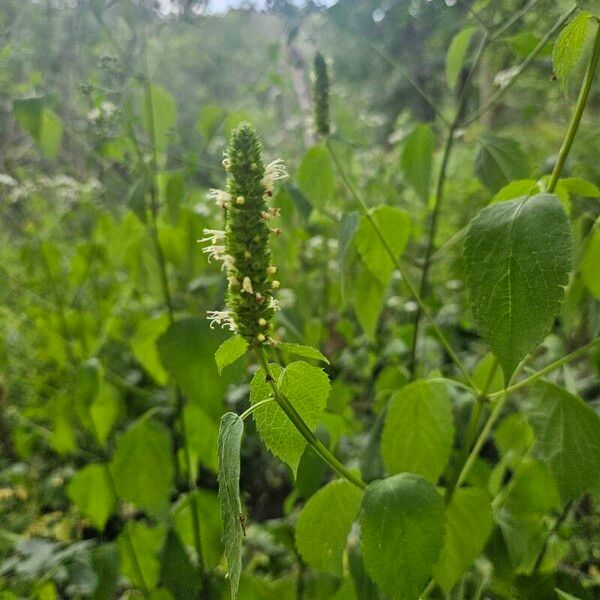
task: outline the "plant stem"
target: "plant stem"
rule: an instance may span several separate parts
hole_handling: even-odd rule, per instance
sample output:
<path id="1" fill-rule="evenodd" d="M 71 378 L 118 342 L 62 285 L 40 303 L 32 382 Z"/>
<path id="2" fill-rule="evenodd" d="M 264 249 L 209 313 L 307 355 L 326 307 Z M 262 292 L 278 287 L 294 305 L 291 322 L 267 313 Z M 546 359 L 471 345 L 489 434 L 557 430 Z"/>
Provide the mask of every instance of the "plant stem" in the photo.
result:
<path id="1" fill-rule="evenodd" d="M 586 71 L 573 116 L 565 138 L 562 145 L 547 188 L 548 193 L 553 193 L 556 187 L 561 173 L 574 141 L 582 116 L 584 112 L 600 57 L 600 24 L 598 24 L 595 40 L 591 56 Z"/>
<path id="2" fill-rule="evenodd" d="M 289 400 L 281 391 L 271 372 L 265 350 L 262 346 L 255 347 L 255 353 L 259 364 L 265 375 L 265 379 L 273 393 L 274 399 L 306 441 L 313 449 L 330 467 L 336 471 L 343 477 L 361 489 L 365 489 L 367 485 L 362 479 L 347 469 L 320 441 L 312 431 L 298 412 Z"/>
<path id="3" fill-rule="evenodd" d="M 255 410 L 264 405 L 272 402 L 275 400 L 272 398 L 268 398 L 260 401 L 255 404 L 252 405 L 241 414 L 240 417 L 241 420 L 244 420 L 252 414 Z"/>
<path id="4" fill-rule="evenodd" d="M 550 539 L 567 519 L 573 507 L 574 500 L 570 500 L 564 507 L 561 513 L 547 533 L 542 546 L 536 558 L 532 572 L 532 575 L 537 574 L 541 566 L 547 550 Z"/>
<path id="5" fill-rule="evenodd" d="M 366 204 L 351 184 L 340 164 L 328 138 L 326 141 L 326 146 L 331 156 L 337 170 L 345 185 L 374 229 L 381 242 L 384 249 L 392 261 L 396 270 L 398 270 L 410 293 L 416 302 L 423 314 L 429 321 L 444 348 L 463 376 L 471 389 L 477 394 L 479 393 L 467 370 L 451 345 L 444 333 L 436 322 L 417 290 L 406 274 L 398 258 L 390 247 L 379 226 L 370 213 Z"/>

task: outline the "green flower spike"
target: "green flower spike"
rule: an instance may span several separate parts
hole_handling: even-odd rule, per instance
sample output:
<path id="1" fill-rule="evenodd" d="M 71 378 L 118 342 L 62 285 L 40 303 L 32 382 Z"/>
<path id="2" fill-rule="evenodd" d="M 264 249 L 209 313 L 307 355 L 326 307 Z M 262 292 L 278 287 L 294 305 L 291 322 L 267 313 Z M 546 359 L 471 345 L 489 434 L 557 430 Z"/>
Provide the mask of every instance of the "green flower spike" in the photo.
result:
<path id="1" fill-rule="evenodd" d="M 314 60 L 313 102 L 314 106 L 315 125 L 317 131 L 321 136 L 326 136 L 330 133 L 329 118 L 329 79 L 327 66 L 324 58 L 320 53 L 316 53 Z"/>
<path id="2" fill-rule="evenodd" d="M 270 234 L 279 234 L 281 230 L 268 228 L 268 222 L 279 215 L 279 208 L 268 208 L 266 200 L 272 196 L 274 182 L 288 176 L 281 158 L 264 167 L 262 160 L 262 145 L 251 124 L 241 123 L 232 133 L 223 164 L 228 173 L 227 191 L 210 190 L 209 197 L 225 210 L 225 231 L 204 229 L 205 237 L 200 241 L 210 243 L 203 251 L 213 258 L 222 262 L 229 282 L 226 311 L 212 311 L 207 314 L 212 326 L 218 324 L 238 333 L 252 345 L 260 344 L 268 340 L 277 303 L 272 294 L 280 285 L 274 278 L 276 267 L 272 264 L 269 243 Z"/>

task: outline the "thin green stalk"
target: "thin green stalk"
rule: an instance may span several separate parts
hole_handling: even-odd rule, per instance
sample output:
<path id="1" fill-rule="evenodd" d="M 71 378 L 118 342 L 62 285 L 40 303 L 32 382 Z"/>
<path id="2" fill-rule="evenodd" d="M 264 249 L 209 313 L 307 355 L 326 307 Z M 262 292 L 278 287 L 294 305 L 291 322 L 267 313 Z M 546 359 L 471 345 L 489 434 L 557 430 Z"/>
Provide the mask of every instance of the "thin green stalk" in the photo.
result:
<path id="1" fill-rule="evenodd" d="M 597 30 L 593 50 L 586 71 L 573 116 L 566 136 L 560 149 L 558 157 L 548 184 L 547 191 L 550 193 L 554 192 L 566 160 L 569 154 L 579 127 L 580 122 L 585 109 L 600 57 L 600 21 L 597 25 Z"/>
<path id="2" fill-rule="evenodd" d="M 264 405 L 275 401 L 273 398 L 267 398 L 256 403 L 252 405 L 247 409 L 240 415 L 240 420 L 244 420 L 252 414 L 255 410 Z"/>
<path id="3" fill-rule="evenodd" d="M 329 139 L 326 139 L 326 145 L 336 168 L 345 185 L 355 200 L 359 205 L 363 213 L 373 227 L 383 246 L 393 263 L 396 269 L 401 275 L 411 295 L 417 303 L 424 316 L 428 319 L 442 345 L 465 379 L 468 384 L 477 394 L 478 390 L 464 365 L 452 347 L 450 343 L 430 312 L 417 290 L 406 274 L 400 262 L 384 237 L 377 223 L 371 215 L 365 202 L 358 194 L 348 179 L 338 160 L 332 147 Z"/>
<path id="4" fill-rule="evenodd" d="M 542 546 L 536 558 L 532 572 L 532 575 L 536 575 L 542 565 L 544 557 L 545 557 L 551 537 L 556 534 L 556 533 L 569 516 L 574 504 L 574 500 L 570 500 L 565 506 L 563 510 L 547 533 Z"/>
<path id="5" fill-rule="evenodd" d="M 260 367 L 264 373 L 266 381 L 273 393 L 274 399 L 306 441 L 313 449 L 330 467 L 336 471 L 343 477 L 361 489 L 365 489 L 367 485 L 361 478 L 350 471 L 329 451 L 315 435 L 289 400 L 280 390 L 272 374 L 264 348 L 260 346 L 255 349 L 255 353 Z"/>
<path id="6" fill-rule="evenodd" d="M 539 0 L 531 0 L 527 5 L 513 15 L 502 25 L 494 32 L 489 41 L 494 41 L 500 37 L 509 29 L 519 20 L 539 3 Z"/>
<path id="7" fill-rule="evenodd" d="M 488 100 L 469 116 L 464 119 L 462 124 L 466 127 L 478 119 L 500 100 L 520 76 L 533 62 L 541 52 L 549 41 L 554 35 L 579 8 L 575 5 L 563 14 L 532 51 L 526 59 L 518 66 L 513 75 L 507 82 L 488 98 Z"/>

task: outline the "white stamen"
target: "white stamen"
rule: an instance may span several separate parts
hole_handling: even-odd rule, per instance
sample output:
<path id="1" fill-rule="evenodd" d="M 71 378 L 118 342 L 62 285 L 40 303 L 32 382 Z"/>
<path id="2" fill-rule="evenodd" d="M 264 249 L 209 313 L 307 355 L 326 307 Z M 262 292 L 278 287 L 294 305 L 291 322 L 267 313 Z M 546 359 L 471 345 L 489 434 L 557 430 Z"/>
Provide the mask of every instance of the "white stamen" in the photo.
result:
<path id="1" fill-rule="evenodd" d="M 231 195 L 223 190 L 215 189 L 210 189 L 206 196 L 210 199 L 214 201 L 219 207 L 224 208 L 228 205 L 231 200 Z"/>
<path id="2" fill-rule="evenodd" d="M 275 181 L 289 177 L 284 163 L 282 159 L 276 159 L 276 160 L 268 164 L 265 169 L 265 175 L 263 176 L 262 183 L 267 189 L 271 189 Z"/>
<path id="3" fill-rule="evenodd" d="M 242 289 L 244 292 L 252 294 L 253 292 L 252 284 L 250 278 L 246 276 L 243 279 L 242 285 Z"/>
<path id="4" fill-rule="evenodd" d="M 236 331 L 235 323 L 233 321 L 230 311 L 207 311 L 207 318 L 211 321 L 210 326 L 213 330 L 216 324 L 233 332 Z"/>
<path id="5" fill-rule="evenodd" d="M 225 238 L 225 232 L 221 230 L 208 229 L 204 229 L 203 232 L 204 238 L 197 240 L 200 243 L 204 243 L 209 242 L 213 245 L 217 244 Z"/>

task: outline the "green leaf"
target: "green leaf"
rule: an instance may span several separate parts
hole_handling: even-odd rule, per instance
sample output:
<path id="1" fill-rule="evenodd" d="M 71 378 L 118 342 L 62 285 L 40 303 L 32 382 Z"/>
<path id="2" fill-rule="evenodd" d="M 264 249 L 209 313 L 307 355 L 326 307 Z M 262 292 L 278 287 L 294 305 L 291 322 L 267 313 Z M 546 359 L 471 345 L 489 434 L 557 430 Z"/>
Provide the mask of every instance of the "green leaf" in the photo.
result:
<path id="1" fill-rule="evenodd" d="M 457 33 L 452 40 L 446 56 L 446 80 L 449 86 L 452 90 L 456 87 L 458 80 L 472 37 L 476 30 L 472 28 L 466 28 Z"/>
<path id="2" fill-rule="evenodd" d="M 577 178 L 563 178 L 558 181 L 567 189 L 570 194 L 591 198 L 600 198 L 600 188 L 590 182 Z"/>
<path id="3" fill-rule="evenodd" d="M 383 284 L 387 284 L 390 276 L 394 268 L 394 264 L 375 229 L 367 217 L 363 216 L 358 230 L 355 235 L 355 244 L 364 262 L 369 269 Z M 410 232 L 410 221 L 406 212 L 396 207 L 382 205 L 370 210 L 371 218 L 376 222 L 387 244 L 396 258 L 400 257 L 404 250 L 408 241 Z"/>
<path id="4" fill-rule="evenodd" d="M 106 466 L 98 464 L 89 464 L 78 471 L 69 482 L 67 489 L 68 496 L 84 516 L 89 518 L 93 525 L 99 530 L 103 530 L 106 522 L 115 508 L 115 499 L 106 470 Z"/>
<path id="5" fill-rule="evenodd" d="M 117 545 L 113 543 L 95 546 L 92 551 L 91 560 L 94 571 L 98 579 L 98 583 L 94 592 L 90 597 L 93 600 L 114 600 L 118 595 L 117 590 L 119 577 L 119 555 Z"/>
<path id="6" fill-rule="evenodd" d="M 567 216 L 558 198 L 547 193 L 491 205 L 483 210 L 472 220 L 465 238 L 464 256 L 467 282 L 470 290 L 473 313 L 480 332 L 488 341 L 504 372 L 505 384 L 509 382 L 519 362 L 540 343 L 548 332 L 561 303 L 571 267 L 572 235 Z"/>
<path id="7" fill-rule="evenodd" d="M 147 134 L 151 139 L 153 134 L 155 145 L 157 149 L 162 151 L 168 146 L 172 131 L 176 124 L 177 114 L 175 102 L 171 94 L 165 88 L 155 85 L 150 85 L 150 93 L 144 93 L 142 105 L 142 121 Z"/>
<path id="8" fill-rule="evenodd" d="M 575 16 L 566 27 L 562 30 L 557 39 L 554 46 L 552 57 L 555 75 L 564 83 L 572 71 L 581 59 L 589 28 L 591 14 L 584 11 Z"/>
<path id="9" fill-rule="evenodd" d="M 197 589 L 198 575 L 186 551 L 176 533 L 171 529 L 168 533 L 163 547 L 161 551 L 161 584 L 170 591 L 174 600 L 188 600 L 197 596 Z"/>
<path id="10" fill-rule="evenodd" d="M 361 545 L 367 572 L 386 594 L 404 600 L 417 600 L 432 572 L 432 568 L 438 558 L 443 543 L 444 527 L 444 503 L 434 487 L 423 478 L 409 473 L 404 473 L 371 483 L 366 490 L 359 515 L 361 531 Z"/>
<path id="11" fill-rule="evenodd" d="M 518 197 L 532 195 L 539 192 L 540 188 L 537 182 L 532 179 L 523 179 L 510 182 L 500 189 L 491 199 L 490 204 L 502 201 L 512 200 Z"/>
<path id="12" fill-rule="evenodd" d="M 236 598 L 242 566 L 242 551 L 243 531 L 240 519 L 242 512 L 239 489 L 241 441 L 244 427 L 243 422 L 236 413 L 226 413 L 221 420 L 218 445 L 219 449 L 219 495 L 223 528 L 223 539 L 227 561 L 229 579 L 232 599 Z"/>
<path id="13" fill-rule="evenodd" d="M 318 145 L 309 149 L 304 156 L 297 170 L 296 179 L 299 189 L 309 202 L 317 209 L 322 209 L 332 197 L 334 192 L 335 187 L 334 166 L 328 150 L 324 145 Z"/>
<path id="14" fill-rule="evenodd" d="M 351 243 L 358 228 L 360 220 L 360 215 L 356 212 L 344 213 L 339 223 L 338 234 L 338 262 L 340 277 L 340 290 L 343 302 L 345 302 L 346 294 L 346 282 L 345 284 L 346 274 L 347 254 Z"/>
<path id="15" fill-rule="evenodd" d="M 401 157 L 401 164 L 404 175 L 424 203 L 428 202 L 433 157 L 433 153 L 435 148 L 435 136 L 430 125 L 426 124 L 419 124 L 406 139 Z"/>
<path id="16" fill-rule="evenodd" d="M 593 230 L 584 252 L 580 267 L 583 280 L 586 286 L 589 290 L 596 298 L 600 299 L 600 221 L 598 221 Z"/>
<path id="17" fill-rule="evenodd" d="M 329 360 L 317 349 L 311 346 L 302 345 L 294 343 L 280 342 L 276 346 L 285 352 L 313 360 L 324 362 L 329 365 Z"/>
<path id="18" fill-rule="evenodd" d="M 383 307 L 383 303 L 386 295 L 387 285 L 378 280 L 365 265 L 360 264 L 358 272 L 353 283 L 353 290 L 352 305 L 356 314 L 359 323 L 365 334 L 374 341 L 379 316 Z"/>
<path id="19" fill-rule="evenodd" d="M 154 515 L 161 517 L 167 512 L 173 484 L 173 468 L 171 458 L 171 438 L 169 430 L 162 424 L 147 418 L 143 418 L 135 423 L 118 439 L 111 468 L 119 497 L 147 510 Z"/>
<path id="20" fill-rule="evenodd" d="M 557 588 L 555 588 L 555 590 L 561 600 L 581 600 L 581 599 Z"/>
<path id="21" fill-rule="evenodd" d="M 330 483 L 314 494 L 305 505 L 300 513 L 296 526 L 296 545 L 305 562 L 319 571 L 339 577 L 343 575 L 342 560 L 346 541 L 352 525 L 358 513 L 363 493 L 360 489 L 344 480 L 337 480 Z"/>
<path id="22" fill-rule="evenodd" d="M 273 375 L 278 383 L 280 390 L 288 399 L 312 431 L 316 427 L 326 406 L 330 386 L 327 375 L 320 369 L 302 361 L 290 363 L 284 371 L 277 365 L 272 365 Z M 253 415 L 258 431 L 263 441 L 271 452 L 289 465 L 295 477 L 306 442 L 286 415 L 276 402 L 270 402 L 256 409 Z M 260 369 L 252 380 L 250 388 L 250 403 L 254 404 L 271 396 L 271 391 L 265 380 L 264 374 Z"/>
<path id="23" fill-rule="evenodd" d="M 409 472 L 420 475 L 434 484 L 446 466 L 453 444 L 454 430 L 451 405 L 444 385 L 420 380 L 403 387 L 392 395 L 383 431 L 381 443 L 381 453 L 384 465 L 390 474 Z"/>
<path id="24" fill-rule="evenodd" d="M 61 145 L 63 130 L 62 124 L 58 116 L 52 111 L 44 106 L 44 99 L 41 97 L 34 97 L 14 101 L 13 110 L 15 118 L 19 125 L 30 134 L 48 158 L 53 158 L 57 155 Z"/>
<path id="25" fill-rule="evenodd" d="M 221 124 L 226 113 L 221 106 L 214 104 L 209 104 L 202 107 L 199 114 L 196 124 L 196 128 L 206 141 L 210 141 Z"/>
<path id="26" fill-rule="evenodd" d="M 537 457 L 547 465 L 557 483 L 563 502 L 577 498 L 588 491 L 600 499 L 600 416 L 588 405 L 579 398 L 552 384 L 543 382 L 535 386 L 532 405 L 527 414 L 537 441 L 533 451 Z"/>
<path id="27" fill-rule="evenodd" d="M 187 433 L 187 439 L 189 446 L 191 456 L 194 463 L 198 460 L 204 466 L 216 473 L 218 469 L 218 459 L 217 455 L 218 439 L 218 429 L 216 423 L 200 408 L 196 405 L 192 404 L 187 404 L 184 409 L 184 415 Z"/>
<path id="28" fill-rule="evenodd" d="M 169 318 L 167 314 L 163 314 L 157 317 L 142 320 L 136 330 L 131 342 L 132 351 L 137 360 L 159 385 L 164 386 L 167 382 L 168 378 L 168 374 L 162 366 L 156 344 L 157 340 L 167 329 L 169 325 Z"/>
<path id="29" fill-rule="evenodd" d="M 509 139 L 491 135 L 484 135 L 479 138 L 481 146 L 476 158 L 474 169 L 477 176 L 488 189 L 494 193 L 501 189 L 514 179 L 525 179 L 530 173 L 529 159 L 516 141 Z"/>
<path id="30" fill-rule="evenodd" d="M 240 336 L 237 335 L 225 341 L 220 345 L 215 354 L 215 360 L 220 374 L 225 367 L 233 363 L 243 356 L 247 350 L 248 344 L 246 340 Z"/>
<path id="31" fill-rule="evenodd" d="M 493 523 L 490 501 L 486 492 L 476 488 L 460 488 L 455 491 L 446 513 L 446 526 L 443 546 L 438 561 L 433 570 L 434 577 L 437 582 L 445 591 L 449 592 L 483 549 L 492 531 Z"/>
<path id="32" fill-rule="evenodd" d="M 163 524 L 152 527 L 138 521 L 130 521 L 125 524 L 125 528 L 117 540 L 119 550 L 121 558 L 121 572 L 137 587 L 153 590 L 158 583 L 160 571 L 160 562 L 158 557 L 165 535 L 165 528 Z"/>

